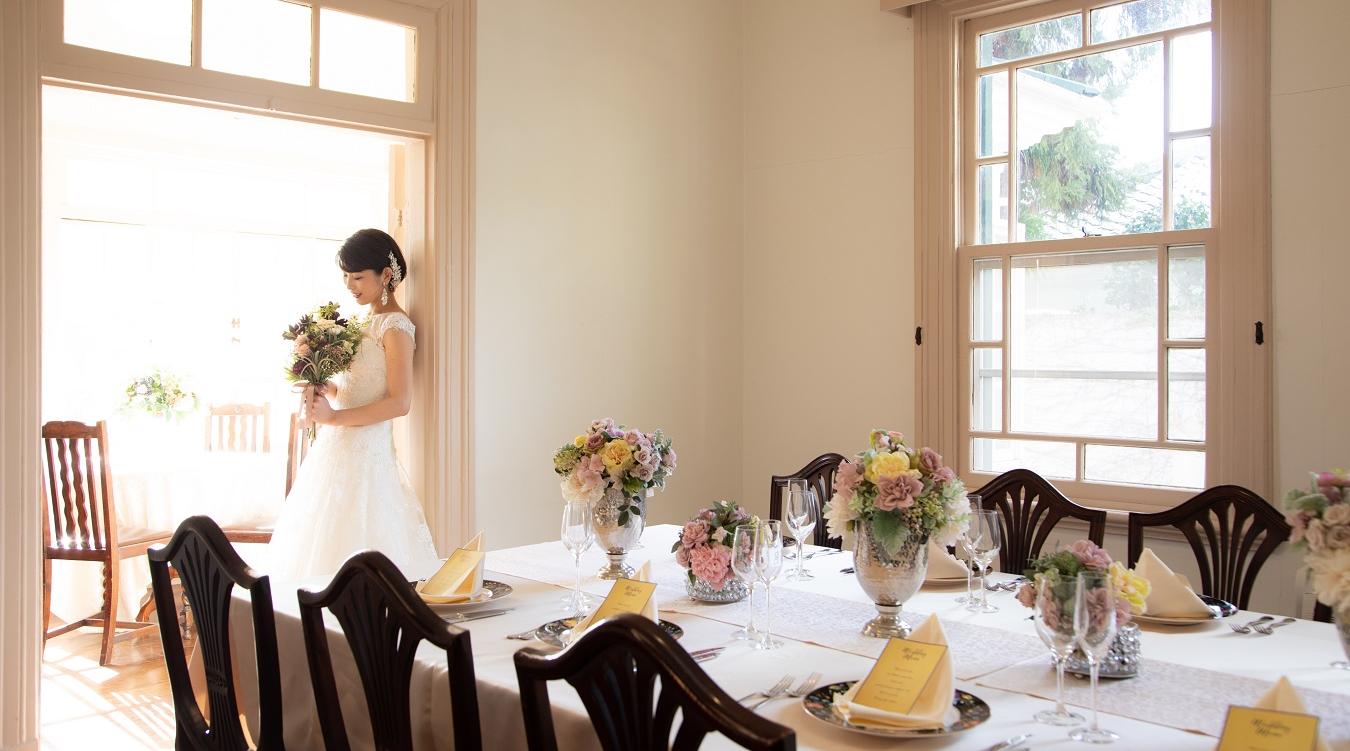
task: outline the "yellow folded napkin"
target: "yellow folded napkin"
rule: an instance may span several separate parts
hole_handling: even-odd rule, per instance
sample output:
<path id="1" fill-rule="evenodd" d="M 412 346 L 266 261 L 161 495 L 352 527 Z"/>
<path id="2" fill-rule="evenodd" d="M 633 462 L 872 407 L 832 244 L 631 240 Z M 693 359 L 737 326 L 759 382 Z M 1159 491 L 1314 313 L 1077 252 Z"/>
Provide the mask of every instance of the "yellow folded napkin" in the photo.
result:
<path id="1" fill-rule="evenodd" d="M 1302 714 L 1309 714 L 1305 706 L 1297 692 L 1285 676 L 1281 676 L 1273 686 L 1252 706 L 1255 708 Z M 1317 743 L 1317 751 L 1330 751 L 1328 744 L 1320 736 Z"/>
<path id="2" fill-rule="evenodd" d="M 480 531 L 469 543 L 453 552 L 434 575 L 417 585 L 416 590 L 425 601 L 440 604 L 451 604 L 470 600 L 482 590 L 484 561 L 483 535 Z"/>
<path id="3" fill-rule="evenodd" d="M 930 540 L 928 544 L 928 567 L 924 580 L 943 579 L 955 579 L 964 578 L 969 572 L 967 565 L 948 553 L 946 547 Z"/>
<path id="4" fill-rule="evenodd" d="M 635 612 L 628 610 L 629 604 L 616 591 L 626 580 L 617 580 L 610 593 L 596 610 L 581 620 L 572 628 L 567 643 L 573 642 L 598 621 L 625 612 Z M 643 616 L 659 623 L 657 599 L 654 585 L 645 603 L 638 612 Z M 652 582 L 650 571 L 650 560 L 641 566 L 629 581 Z"/>
<path id="5" fill-rule="evenodd" d="M 834 710 L 846 721 L 855 725 L 867 727 L 921 729 L 945 727 L 960 716 L 953 706 L 954 679 L 949 650 L 944 652 L 936 668 L 908 713 L 893 712 L 853 702 L 864 681 L 858 681 L 845 694 L 835 697 Z M 906 641 L 946 646 L 947 640 L 936 616 L 931 615 L 913 631 Z"/>
<path id="6" fill-rule="evenodd" d="M 1145 615 L 1174 618 L 1208 618 L 1214 615 L 1195 593 L 1184 576 L 1175 573 L 1147 547 L 1143 551 L 1135 568 L 1135 573 L 1147 580 L 1152 588 L 1146 602 Z"/>

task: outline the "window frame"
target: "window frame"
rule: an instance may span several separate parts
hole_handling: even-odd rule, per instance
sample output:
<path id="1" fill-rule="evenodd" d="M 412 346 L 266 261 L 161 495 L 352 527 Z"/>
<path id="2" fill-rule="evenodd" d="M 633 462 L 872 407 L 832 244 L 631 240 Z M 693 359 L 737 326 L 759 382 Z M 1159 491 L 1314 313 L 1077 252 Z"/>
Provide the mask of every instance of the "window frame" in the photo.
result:
<path id="1" fill-rule="evenodd" d="M 1255 321 L 1269 322 L 1270 205 L 1269 200 L 1268 1 L 1212 0 L 1213 99 L 1211 127 L 1211 228 L 1085 238 L 974 245 L 974 186 L 967 184 L 981 161 L 964 144 L 974 144 L 975 38 L 981 33 L 1119 3 L 1098 1 L 930 0 L 915 9 L 916 119 L 916 230 L 917 263 L 916 316 L 925 335 L 917 351 L 918 426 L 927 443 L 941 446 L 972 490 L 996 476 L 971 470 L 971 438 L 983 432 L 970 430 L 971 375 L 970 302 L 973 257 L 1005 257 L 1003 289 L 1011 285 L 1008 261 L 1018 255 L 1148 247 L 1161 248 L 1198 244 L 1205 246 L 1206 276 L 1206 365 L 1206 485 L 1240 484 L 1268 496 L 1272 480 L 1269 347 L 1254 342 Z M 1153 510 L 1174 506 L 1198 491 L 1080 480 L 1053 482 L 1081 504 L 1116 510 Z M 1064 58 L 1192 32 L 1205 25 L 1194 25 L 1027 59 Z M 1164 318 L 1159 318 L 1159 380 L 1165 384 L 1167 344 Z M 1180 134 L 1163 134 L 1169 142 L 1163 181 L 1170 192 L 1170 142 Z M 1165 278 L 1159 278 L 1159 313 L 1167 311 Z M 1009 73 L 1010 116 L 1015 116 L 1014 83 Z M 1006 158 L 1012 173 L 1016 144 L 1010 141 Z M 1009 174 L 1010 207 L 1015 201 L 1015 174 Z M 1082 467 L 1082 438 L 1075 438 L 1079 472 Z M 1171 447 L 1165 439 L 1166 422 L 1160 422 L 1160 447 Z M 1003 407 L 1008 410 L 1009 379 L 1005 378 Z M 1010 303 L 1006 290 L 1003 298 L 1005 327 Z M 961 85 L 965 70 L 972 71 L 970 86 Z M 1165 418 L 1165 400 L 1159 400 L 1160 418 Z M 1008 341 L 1000 338 L 1006 364 Z M 1163 97 L 1170 93 L 1166 74 Z M 1176 342 L 1193 348 L 1195 340 Z"/>

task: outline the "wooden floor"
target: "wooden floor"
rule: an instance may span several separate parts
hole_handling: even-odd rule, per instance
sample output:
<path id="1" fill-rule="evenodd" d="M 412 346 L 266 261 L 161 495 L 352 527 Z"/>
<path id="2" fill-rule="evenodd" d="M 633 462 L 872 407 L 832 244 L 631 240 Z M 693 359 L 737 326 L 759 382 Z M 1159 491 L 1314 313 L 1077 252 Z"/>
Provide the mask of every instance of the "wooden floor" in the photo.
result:
<path id="1" fill-rule="evenodd" d="M 43 751 L 74 751 L 95 748 L 111 751 L 172 749 L 174 736 L 173 709 L 157 631 L 152 629 L 137 637 L 116 643 L 112 665 L 101 667 L 98 663 L 100 632 L 94 629 L 83 629 L 51 640 L 46 645 L 41 688 L 41 738 Z"/>

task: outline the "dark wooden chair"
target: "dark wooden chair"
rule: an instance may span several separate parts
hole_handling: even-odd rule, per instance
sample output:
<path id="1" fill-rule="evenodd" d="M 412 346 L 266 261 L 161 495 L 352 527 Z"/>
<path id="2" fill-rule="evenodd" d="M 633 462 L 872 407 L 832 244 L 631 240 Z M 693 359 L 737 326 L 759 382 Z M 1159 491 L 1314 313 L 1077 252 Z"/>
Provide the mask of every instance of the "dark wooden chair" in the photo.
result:
<path id="1" fill-rule="evenodd" d="M 565 652 L 549 655 L 529 647 L 514 654 L 528 745 L 530 751 L 556 751 L 557 747 L 547 683 L 562 678 L 577 689 L 604 751 L 671 749 L 677 751 L 696 750 L 708 733 L 720 733 L 741 747 L 758 751 L 795 751 L 795 731 L 773 722 L 740 705 L 700 669 L 687 652 L 657 625 L 636 614 L 624 614 L 596 626 Z M 669 739 L 677 710 L 683 718 L 673 743 Z M 656 677 L 661 679 L 660 696 L 653 703 Z"/>
<path id="2" fill-rule="evenodd" d="M 345 635 L 360 675 L 376 749 L 393 751 L 412 748 L 409 692 L 415 652 L 423 639 L 446 651 L 455 750 L 476 751 L 482 747 L 476 686 L 469 632 L 446 623 L 418 597 L 409 581 L 389 559 L 377 551 L 365 551 L 348 558 L 326 589 L 316 592 L 302 588 L 298 594 L 308 662 L 324 740 L 327 751 L 346 751 L 350 749 L 335 679 L 323 615 L 325 607 L 335 615 Z"/>
<path id="3" fill-rule="evenodd" d="M 1022 574 L 1030 561 L 1039 556 L 1046 541 L 1056 525 L 1064 518 L 1076 518 L 1088 523 L 1088 539 L 1100 546 L 1104 543 L 1106 512 L 1080 506 L 1066 497 L 1047 480 L 1029 469 L 1014 469 L 1000 475 L 973 493 L 980 496 L 982 509 L 999 512 L 1003 529 L 1000 556 L 1001 570 L 1005 573 Z"/>
<path id="4" fill-rule="evenodd" d="M 1229 601 L 1246 610 L 1258 571 L 1275 549 L 1289 538 L 1292 530 L 1281 513 L 1259 495 L 1241 486 L 1225 485 L 1210 488 L 1172 509 L 1154 513 L 1131 513 L 1128 518 L 1128 563 L 1132 567 L 1143 552 L 1145 527 L 1171 526 L 1181 531 L 1191 546 L 1199 567 L 1202 593 Z"/>
<path id="5" fill-rule="evenodd" d="M 148 554 L 152 586 L 174 706 L 176 731 L 175 748 L 181 751 L 245 751 L 251 749 L 236 700 L 230 632 L 231 594 L 236 585 L 248 591 L 251 596 L 254 644 L 258 676 L 259 718 L 258 751 L 283 748 L 281 690 L 275 622 L 269 579 L 248 567 L 213 520 L 205 516 L 193 516 L 183 521 L 167 545 L 151 549 Z M 205 676 L 210 722 L 205 719 L 195 697 L 177 619 L 172 582 L 175 571 L 180 581 L 185 599 L 191 604 Z"/>
<path id="6" fill-rule="evenodd" d="M 771 476 L 770 505 L 769 519 L 785 520 L 780 490 L 792 479 L 805 479 L 809 488 L 815 488 L 817 503 L 815 511 L 816 523 L 812 542 L 816 545 L 840 548 L 843 541 L 839 538 L 830 538 L 823 517 L 823 506 L 831 497 L 834 478 L 841 463 L 847 458 L 837 453 L 827 453 L 816 458 L 793 474 Z"/>
<path id="7" fill-rule="evenodd" d="M 1333 613 L 1331 607 L 1319 601 L 1314 605 L 1313 619 L 1316 621 L 1330 623 L 1333 619 Z"/>
<path id="8" fill-rule="evenodd" d="M 45 460 L 41 499 L 44 539 L 43 582 L 43 641 L 84 626 L 102 627 L 103 633 L 99 662 L 104 666 L 111 660 L 116 629 L 144 629 L 155 625 L 144 621 L 117 621 L 121 560 L 145 554 L 150 546 L 169 541 L 169 531 L 144 533 L 125 540 L 119 538 L 106 424 L 103 420 L 92 426 L 78 422 L 54 421 L 44 424 L 41 431 Z M 52 630 L 50 626 L 52 560 L 88 561 L 101 564 L 103 572 L 102 606 L 100 611 Z"/>
<path id="9" fill-rule="evenodd" d="M 206 451 L 270 452 L 270 405 L 240 404 L 210 405 L 206 427 Z"/>

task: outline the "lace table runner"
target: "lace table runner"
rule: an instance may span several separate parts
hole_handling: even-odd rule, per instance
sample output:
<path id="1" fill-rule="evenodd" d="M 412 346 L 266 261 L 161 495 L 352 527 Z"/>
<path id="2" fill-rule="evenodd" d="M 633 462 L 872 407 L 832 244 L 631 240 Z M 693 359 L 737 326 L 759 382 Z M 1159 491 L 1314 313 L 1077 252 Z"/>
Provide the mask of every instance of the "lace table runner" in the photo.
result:
<path id="1" fill-rule="evenodd" d="M 1131 679 L 1100 680 L 1098 709 L 1102 712 L 1216 737 L 1220 736 L 1229 705 L 1252 706 L 1271 686 L 1271 682 L 1144 658 L 1141 662 L 1139 675 Z M 1031 695 L 1051 700 L 1055 698 L 1055 674 L 1048 661 L 1041 658 L 1028 660 L 985 676 L 976 681 L 979 685 Z M 1320 717 L 1320 736 L 1331 745 L 1350 740 L 1350 697 L 1299 687 L 1298 692 L 1309 712 Z M 1091 707 L 1090 681 L 1066 675 L 1065 702 L 1080 707 Z"/>
<path id="2" fill-rule="evenodd" d="M 861 635 L 860 628 L 877 613 L 872 604 L 780 587 L 774 587 L 772 631 L 776 635 L 876 659 L 887 641 Z M 1036 637 L 968 623 L 942 621 L 957 679 L 969 680 L 1034 657 L 1043 657 L 1048 651 Z M 691 600 L 686 593 L 686 571 L 674 565 L 653 565 L 659 609 L 683 613 L 737 625 L 744 624 L 749 612 L 747 603 L 714 604 Z M 528 548 L 490 552 L 488 564 L 489 570 L 564 587 L 575 586 L 575 569 L 551 551 Z M 915 627 L 928 613 L 902 611 L 901 620 Z M 598 595 L 607 592 L 611 583 L 592 581 L 583 588 Z M 596 564 L 584 558 L 583 571 L 590 574 Z"/>

